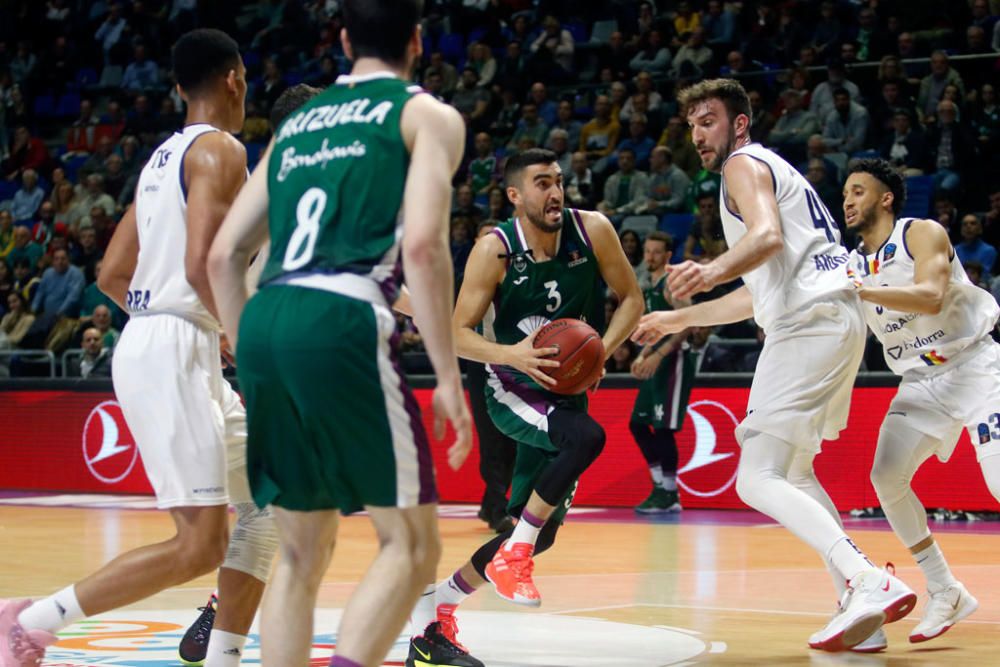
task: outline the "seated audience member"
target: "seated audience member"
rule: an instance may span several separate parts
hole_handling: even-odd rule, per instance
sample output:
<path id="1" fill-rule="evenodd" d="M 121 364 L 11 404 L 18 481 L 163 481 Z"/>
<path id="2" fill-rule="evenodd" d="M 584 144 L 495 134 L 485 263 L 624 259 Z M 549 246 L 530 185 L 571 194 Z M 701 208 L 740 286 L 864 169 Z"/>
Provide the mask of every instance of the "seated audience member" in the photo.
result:
<path id="1" fill-rule="evenodd" d="M 653 149 L 650 161 L 648 200 L 643 212 L 658 216 L 662 216 L 668 213 L 678 213 L 689 209 L 687 198 L 691 182 L 687 175 L 679 168 L 672 163 L 672 156 L 670 150 L 665 146 L 658 146 Z"/>
<path id="2" fill-rule="evenodd" d="M 636 170 L 635 152 L 627 148 L 620 151 L 618 160 L 619 170 L 610 176 L 604 185 L 604 199 L 598 203 L 598 210 L 609 218 L 617 228 L 625 217 L 635 214 L 646 204 L 648 189 L 648 179 L 645 173 Z"/>
<path id="3" fill-rule="evenodd" d="M 102 334 L 95 328 L 89 328 L 84 331 L 82 342 L 83 355 L 70 361 L 68 369 L 69 376 L 86 378 L 91 377 L 111 377 L 112 357 L 112 350 L 104 347 Z"/>
<path id="4" fill-rule="evenodd" d="M 961 263 L 977 262 L 982 268 L 985 280 L 990 280 L 996 271 L 997 249 L 982 240 L 982 222 L 977 214 L 966 214 L 961 221 L 961 234 L 962 242 L 955 245 L 955 251 Z"/>
<path id="5" fill-rule="evenodd" d="M 17 348 L 33 323 L 35 318 L 29 308 L 28 303 L 21 291 L 11 290 L 7 296 L 6 302 L 7 312 L 0 321 L 0 349 L 6 349 Z"/>
<path id="6" fill-rule="evenodd" d="M 69 341 L 75 327 L 85 283 L 82 271 L 70 264 L 67 251 L 61 250 L 54 254 L 51 267 L 45 270 L 37 291 L 32 302 L 32 309 L 36 315 L 36 320 L 30 333 L 34 337 L 43 339 L 45 347 L 53 351 L 61 351 Z"/>

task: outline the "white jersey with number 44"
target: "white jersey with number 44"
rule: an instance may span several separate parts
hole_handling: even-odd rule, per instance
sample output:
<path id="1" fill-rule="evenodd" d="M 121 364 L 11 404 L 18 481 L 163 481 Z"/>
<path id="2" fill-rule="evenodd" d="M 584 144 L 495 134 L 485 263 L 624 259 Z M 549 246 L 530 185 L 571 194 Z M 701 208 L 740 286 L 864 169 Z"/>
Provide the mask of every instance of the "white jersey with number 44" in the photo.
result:
<path id="1" fill-rule="evenodd" d="M 185 260 L 187 241 L 187 194 L 184 182 L 184 159 L 188 149 L 197 138 L 208 132 L 222 131 L 210 125 L 201 123 L 189 125 L 175 133 L 156 148 L 140 173 L 135 198 L 139 252 L 136 270 L 130 283 L 126 301 L 129 313 L 134 316 L 157 313 L 173 314 L 207 328 L 218 329 L 219 325 L 202 303 L 186 277 Z"/>
<path id="2" fill-rule="evenodd" d="M 848 253 L 842 245 L 838 228 L 830 213 L 808 181 L 780 156 L 756 142 L 734 151 L 727 161 L 741 154 L 764 163 L 770 169 L 780 219 L 783 242 L 782 250 L 755 269 L 741 276 L 753 297 L 754 318 L 767 334 L 775 328 L 797 324 L 806 304 L 848 293 L 852 289 L 843 266 L 848 262 Z M 727 187 L 723 177 L 721 192 L 720 212 L 727 245 L 732 248 L 746 233 L 747 229 L 742 216 L 730 210 L 727 204 Z"/>

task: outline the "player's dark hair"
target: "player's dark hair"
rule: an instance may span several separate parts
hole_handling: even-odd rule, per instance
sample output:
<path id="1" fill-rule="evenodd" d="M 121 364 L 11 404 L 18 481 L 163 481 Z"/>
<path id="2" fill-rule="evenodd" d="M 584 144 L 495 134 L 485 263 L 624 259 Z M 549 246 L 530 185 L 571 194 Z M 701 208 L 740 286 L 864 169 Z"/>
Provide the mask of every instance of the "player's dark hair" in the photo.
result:
<path id="1" fill-rule="evenodd" d="M 287 89 L 277 98 L 272 107 L 269 119 L 272 130 L 276 129 L 286 117 L 323 91 L 322 90 L 304 83 L 300 83 Z"/>
<path id="2" fill-rule="evenodd" d="M 663 242 L 668 253 L 673 250 L 673 239 L 668 233 L 660 230 L 655 230 L 646 235 L 645 241 L 650 241 L 650 240 Z"/>
<path id="3" fill-rule="evenodd" d="M 419 23 L 423 10 L 423 0 L 346 0 L 342 2 L 344 22 L 352 47 L 355 60 L 366 57 L 376 58 L 392 64 L 401 64 L 405 62 L 407 45 L 415 27 Z"/>
<path id="4" fill-rule="evenodd" d="M 752 122 L 752 113 L 748 96 L 746 91 L 738 81 L 731 79 L 713 79 L 703 81 L 686 88 L 677 95 L 682 111 L 683 117 L 687 116 L 696 105 L 711 99 L 719 99 L 726 108 L 730 121 L 735 120 L 739 114 L 746 115 Z"/>
<path id="5" fill-rule="evenodd" d="M 894 215 L 898 216 L 902 210 L 906 200 L 906 189 L 905 180 L 901 173 L 889 162 L 880 158 L 867 158 L 852 161 L 849 167 L 848 175 L 856 173 L 866 173 L 881 183 L 889 191 L 893 194 L 893 202 L 892 207 Z"/>
<path id="6" fill-rule="evenodd" d="M 526 168 L 530 166 L 542 164 L 546 165 L 558 162 L 558 157 L 552 150 L 537 148 L 533 148 L 513 154 L 507 160 L 504 169 L 503 179 L 507 186 L 516 186 L 521 173 Z"/>
<path id="7" fill-rule="evenodd" d="M 186 33 L 176 42 L 172 50 L 172 62 L 174 75 L 180 88 L 189 94 L 196 94 L 202 91 L 208 83 L 219 77 L 225 76 L 229 71 L 237 69 L 241 60 L 237 43 L 225 33 L 216 29 L 197 29 Z"/>

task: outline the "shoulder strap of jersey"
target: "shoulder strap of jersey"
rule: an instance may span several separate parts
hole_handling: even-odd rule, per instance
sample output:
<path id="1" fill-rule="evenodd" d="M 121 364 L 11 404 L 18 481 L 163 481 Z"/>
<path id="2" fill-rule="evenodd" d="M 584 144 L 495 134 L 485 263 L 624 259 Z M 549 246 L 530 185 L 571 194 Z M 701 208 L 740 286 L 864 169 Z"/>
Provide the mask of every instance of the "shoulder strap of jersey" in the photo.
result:
<path id="1" fill-rule="evenodd" d="M 183 199 L 186 203 L 188 193 L 187 192 L 185 178 L 185 161 L 187 152 L 197 139 L 206 134 L 219 131 L 218 129 L 210 125 L 205 124 L 199 131 L 188 138 L 187 143 L 183 148 L 180 157 L 179 170 L 178 168 L 179 178 L 179 183 Z"/>
<path id="2" fill-rule="evenodd" d="M 497 225 L 491 233 L 495 234 L 501 241 L 505 252 L 498 257 L 504 259 L 509 269 L 512 257 L 518 251 L 517 242 L 517 235 L 514 230 L 514 224 L 512 218 Z"/>
<path id="3" fill-rule="evenodd" d="M 570 208 L 565 208 L 563 214 L 564 224 L 564 228 L 568 226 L 572 227 L 576 236 L 579 240 L 583 247 L 593 250 L 592 243 L 587 233 L 581 213 L 578 209 Z"/>

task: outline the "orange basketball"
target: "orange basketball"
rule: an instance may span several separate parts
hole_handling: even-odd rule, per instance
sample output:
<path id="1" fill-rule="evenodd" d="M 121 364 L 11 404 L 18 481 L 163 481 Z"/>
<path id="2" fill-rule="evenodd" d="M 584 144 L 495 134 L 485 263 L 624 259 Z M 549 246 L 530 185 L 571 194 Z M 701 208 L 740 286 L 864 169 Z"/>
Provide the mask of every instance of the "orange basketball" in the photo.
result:
<path id="1" fill-rule="evenodd" d="M 533 342 L 534 348 L 556 347 L 560 351 L 551 358 L 561 362 L 558 368 L 547 368 L 541 369 L 558 381 L 556 385 L 546 387 L 552 392 L 565 395 L 576 395 L 584 392 L 600 379 L 605 357 L 604 347 L 600 335 L 588 324 L 577 319 L 563 318 L 554 321 L 544 326 L 538 333 Z"/>

